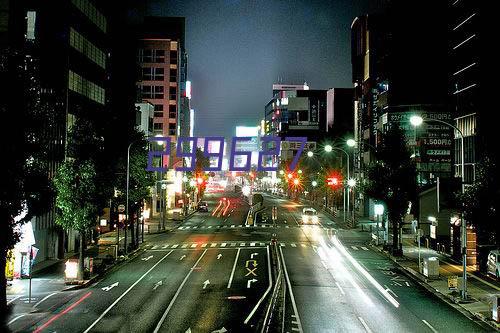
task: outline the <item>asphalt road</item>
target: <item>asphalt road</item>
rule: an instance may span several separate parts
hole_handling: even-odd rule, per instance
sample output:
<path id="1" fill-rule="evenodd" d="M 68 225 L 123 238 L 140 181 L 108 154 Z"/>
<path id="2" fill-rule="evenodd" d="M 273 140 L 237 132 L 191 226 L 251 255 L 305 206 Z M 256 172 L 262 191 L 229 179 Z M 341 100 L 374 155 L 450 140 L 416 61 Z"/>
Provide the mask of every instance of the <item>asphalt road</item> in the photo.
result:
<path id="1" fill-rule="evenodd" d="M 285 278 L 282 307 L 275 310 L 282 313 L 281 332 L 480 332 L 482 328 L 411 282 L 386 258 L 367 245 L 365 235 L 339 229 L 325 216 L 320 214 L 320 224 L 303 226 L 300 222 L 302 205 L 265 195 L 264 222 L 251 226 L 244 226 L 248 204 L 236 194 L 226 193 L 207 197 L 209 213 L 199 212 L 170 232 L 150 237 L 138 256 L 108 272 L 104 278 L 92 286 L 78 291 L 56 292 L 43 300 L 44 295 L 36 295 L 39 304 L 34 309 L 19 299 L 10 320 L 12 331 L 60 332 L 254 332 L 257 321 L 262 318 L 275 282 L 271 275 L 270 240 L 276 238 Z M 270 220 L 273 205 L 278 209 L 277 221 Z"/>

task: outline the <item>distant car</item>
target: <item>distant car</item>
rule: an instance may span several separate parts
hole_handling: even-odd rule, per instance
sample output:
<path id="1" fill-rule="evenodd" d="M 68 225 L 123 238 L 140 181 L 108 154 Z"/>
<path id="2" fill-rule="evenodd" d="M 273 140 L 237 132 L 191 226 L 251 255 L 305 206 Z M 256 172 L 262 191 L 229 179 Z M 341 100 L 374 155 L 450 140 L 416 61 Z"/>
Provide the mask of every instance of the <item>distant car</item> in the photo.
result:
<path id="1" fill-rule="evenodd" d="M 208 205 L 206 201 L 200 201 L 198 204 L 198 211 L 207 212 L 208 212 Z"/>
<path id="2" fill-rule="evenodd" d="M 497 279 L 500 278 L 500 250 L 491 250 L 488 256 L 487 267 L 487 273 L 496 277 Z"/>
<path id="3" fill-rule="evenodd" d="M 317 224 L 319 223 L 319 219 L 317 213 L 317 211 L 313 208 L 307 207 L 309 208 L 304 208 L 302 212 L 302 223 L 307 224 Z"/>

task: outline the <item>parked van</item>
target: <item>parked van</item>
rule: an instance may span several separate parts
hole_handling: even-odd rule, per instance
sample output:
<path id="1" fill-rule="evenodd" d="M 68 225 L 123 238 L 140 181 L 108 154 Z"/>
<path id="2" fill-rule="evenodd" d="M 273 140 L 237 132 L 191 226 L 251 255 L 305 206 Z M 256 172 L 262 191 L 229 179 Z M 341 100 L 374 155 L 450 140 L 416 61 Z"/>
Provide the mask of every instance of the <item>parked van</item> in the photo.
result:
<path id="1" fill-rule="evenodd" d="M 497 279 L 500 278 L 500 250 L 494 250 L 490 252 L 488 256 L 487 267 L 487 273 L 496 277 Z"/>

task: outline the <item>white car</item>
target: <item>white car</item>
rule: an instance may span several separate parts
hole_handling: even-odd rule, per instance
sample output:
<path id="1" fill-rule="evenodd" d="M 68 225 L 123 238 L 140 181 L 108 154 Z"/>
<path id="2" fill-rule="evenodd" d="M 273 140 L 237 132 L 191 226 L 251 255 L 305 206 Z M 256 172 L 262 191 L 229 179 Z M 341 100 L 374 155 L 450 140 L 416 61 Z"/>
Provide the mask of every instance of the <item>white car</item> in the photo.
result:
<path id="1" fill-rule="evenodd" d="M 317 211 L 313 208 L 309 208 L 304 208 L 302 212 L 302 223 L 305 224 L 317 224 L 319 223 L 319 219 L 317 213 Z"/>

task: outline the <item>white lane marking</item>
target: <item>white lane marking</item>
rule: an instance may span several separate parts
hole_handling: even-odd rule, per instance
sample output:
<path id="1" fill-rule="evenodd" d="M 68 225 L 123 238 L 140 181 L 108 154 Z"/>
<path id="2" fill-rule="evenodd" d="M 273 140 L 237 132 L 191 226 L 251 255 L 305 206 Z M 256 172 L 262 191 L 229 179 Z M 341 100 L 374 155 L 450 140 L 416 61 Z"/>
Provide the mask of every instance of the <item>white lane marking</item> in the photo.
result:
<path id="1" fill-rule="evenodd" d="M 203 243 L 201 246 L 201 248 L 205 248 L 207 245 L 207 243 Z"/>
<path id="2" fill-rule="evenodd" d="M 355 246 L 351 246 L 351 247 L 353 250 L 357 250 L 359 249 Z"/>
<path id="3" fill-rule="evenodd" d="M 283 252 L 281 246 L 279 249 L 282 260 L 283 266 L 284 271 L 287 284 L 289 290 L 295 317 L 297 322 L 298 322 L 299 332 L 303 332 L 300 318 L 298 312 L 293 292 L 291 285 L 290 279 L 288 274 L 286 264 L 284 258 Z"/>
<path id="4" fill-rule="evenodd" d="M 162 249 L 164 249 L 168 248 L 169 245 L 168 244 L 163 246 L 162 245 Z"/>
<path id="5" fill-rule="evenodd" d="M 181 227 L 179 227 L 177 228 L 181 230 L 185 228 L 183 226 L 179 226 Z"/>
<path id="6" fill-rule="evenodd" d="M 235 225 L 231 225 L 231 228 L 235 228 Z"/>
<path id="7" fill-rule="evenodd" d="M 257 244 L 255 242 L 251 242 L 250 245 L 251 246 L 253 247 Z"/>
<path id="8" fill-rule="evenodd" d="M 212 227 L 212 225 L 210 225 L 206 228 L 211 229 Z"/>
<path id="9" fill-rule="evenodd" d="M 153 249 L 157 249 L 158 247 L 158 245 L 155 245 L 151 248 Z"/>
<path id="10" fill-rule="evenodd" d="M 337 281 L 335 282 L 340 291 L 344 296 L 345 294 L 345 293 L 343 289 Z"/>
<path id="11" fill-rule="evenodd" d="M 172 250 L 171 250 L 157 262 L 147 271 L 136 281 L 122 294 L 97 318 L 84 332 L 84 333 L 88 333 L 109 311 L 134 287 L 147 275 L 158 265 L 167 257 L 174 251 Z"/>
<path id="12" fill-rule="evenodd" d="M 425 320 L 422 320 L 422 322 L 430 328 L 433 333 L 438 333 L 438 331 L 429 323 Z"/>
<path id="13" fill-rule="evenodd" d="M 328 270 L 328 268 L 326 264 L 322 259 L 321 262 L 326 270 Z"/>
<path id="14" fill-rule="evenodd" d="M 246 325 L 255 313 L 260 305 L 264 300 L 271 289 L 273 284 L 272 281 L 271 272 L 270 255 L 269 246 L 266 246 L 267 255 L 268 273 L 268 287 L 261 298 L 259 300 L 255 306 L 247 317 L 244 322 Z"/>
<path id="15" fill-rule="evenodd" d="M 14 318 L 10 321 L 6 324 L 9 325 L 13 323 L 19 319 L 27 315 L 28 314 L 22 314 Z"/>
<path id="16" fill-rule="evenodd" d="M 363 246 L 361 246 L 362 249 L 366 251 L 370 250 L 366 247 L 364 246 Z"/>
<path id="17" fill-rule="evenodd" d="M 183 287 L 195 268 L 199 263 L 205 254 L 208 250 L 206 248 L 193 266 L 192 267 L 186 276 L 177 290 L 167 308 L 163 314 L 154 331 L 154 333 L 157 333 L 160 329 L 174 303 L 176 299 L 180 293 Z"/>
<path id="18" fill-rule="evenodd" d="M 245 243 L 240 243 L 241 248 L 242 247 L 245 247 Z"/>
<path id="19" fill-rule="evenodd" d="M 395 297 L 399 298 L 399 296 L 386 285 L 383 286 L 386 288 L 386 291 L 392 293 Z"/>
<path id="20" fill-rule="evenodd" d="M 231 247 L 235 247 L 236 245 L 236 243 L 231 243 L 230 245 Z"/>
<path id="21" fill-rule="evenodd" d="M 23 295 L 18 295 L 20 296 L 17 296 L 7 302 L 7 305 L 9 305 L 13 302 L 21 297 Z"/>
<path id="22" fill-rule="evenodd" d="M 234 275 L 235 270 L 240 253 L 241 249 L 239 247 L 238 249 L 235 258 L 234 262 L 230 276 L 227 287 L 228 289 L 232 287 L 231 286 Z"/>
<path id="23" fill-rule="evenodd" d="M 293 247 L 296 247 L 296 244 L 294 243 L 289 244 Z"/>
<path id="24" fill-rule="evenodd" d="M 171 247 L 174 248 L 174 249 L 178 247 L 178 244 L 176 244 Z"/>
<path id="25" fill-rule="evenodd" d="M 226 247 L 227 243 L 223 243 L 222 242 L 221 247 Z"/>
<path id="26" fill-rule="evenodd" d="M 212 247 L 212 248 L 217 246 L 217 243 L 211 243 L 210 247 Z"/>
<path id="27" fill-rule="evenodd" d="M 195 243 L 191 245 L 191 248 L 196 248 L 197 247 L 197 243 Z"/>
<path id="28" fill-rule="evenodd" d="M 373 332 L 366 323 L 362 317 L 358 316 L 358 318 L 367 332 L 370 333 L 372 333 Z"/>
<path id="29" fill-rule="evenodd" d="M 186 226 L 185 229 L 190 229 L 190 226 Z"/>
<path id="30" fill-rule="evenodd" d="M 380 293 L 385 298 L 395 307 L 398 308 L 400 304 L 396 301 L 394 297 L 387 292 L 364 268 L 353 258 L 343 245 L 338 239 L 335 234 L 331 239 L 333 243 L 335 248 L 346 257 L 351 264 L 356 268 L 356 270 L 365 276 L 365 277 Z"/>
<path id="31" fill-rule="evenodd" d="M 188 246 L 188 244 L 184 244 L 180 247 L 183 248 L 187 248 Z"/>

